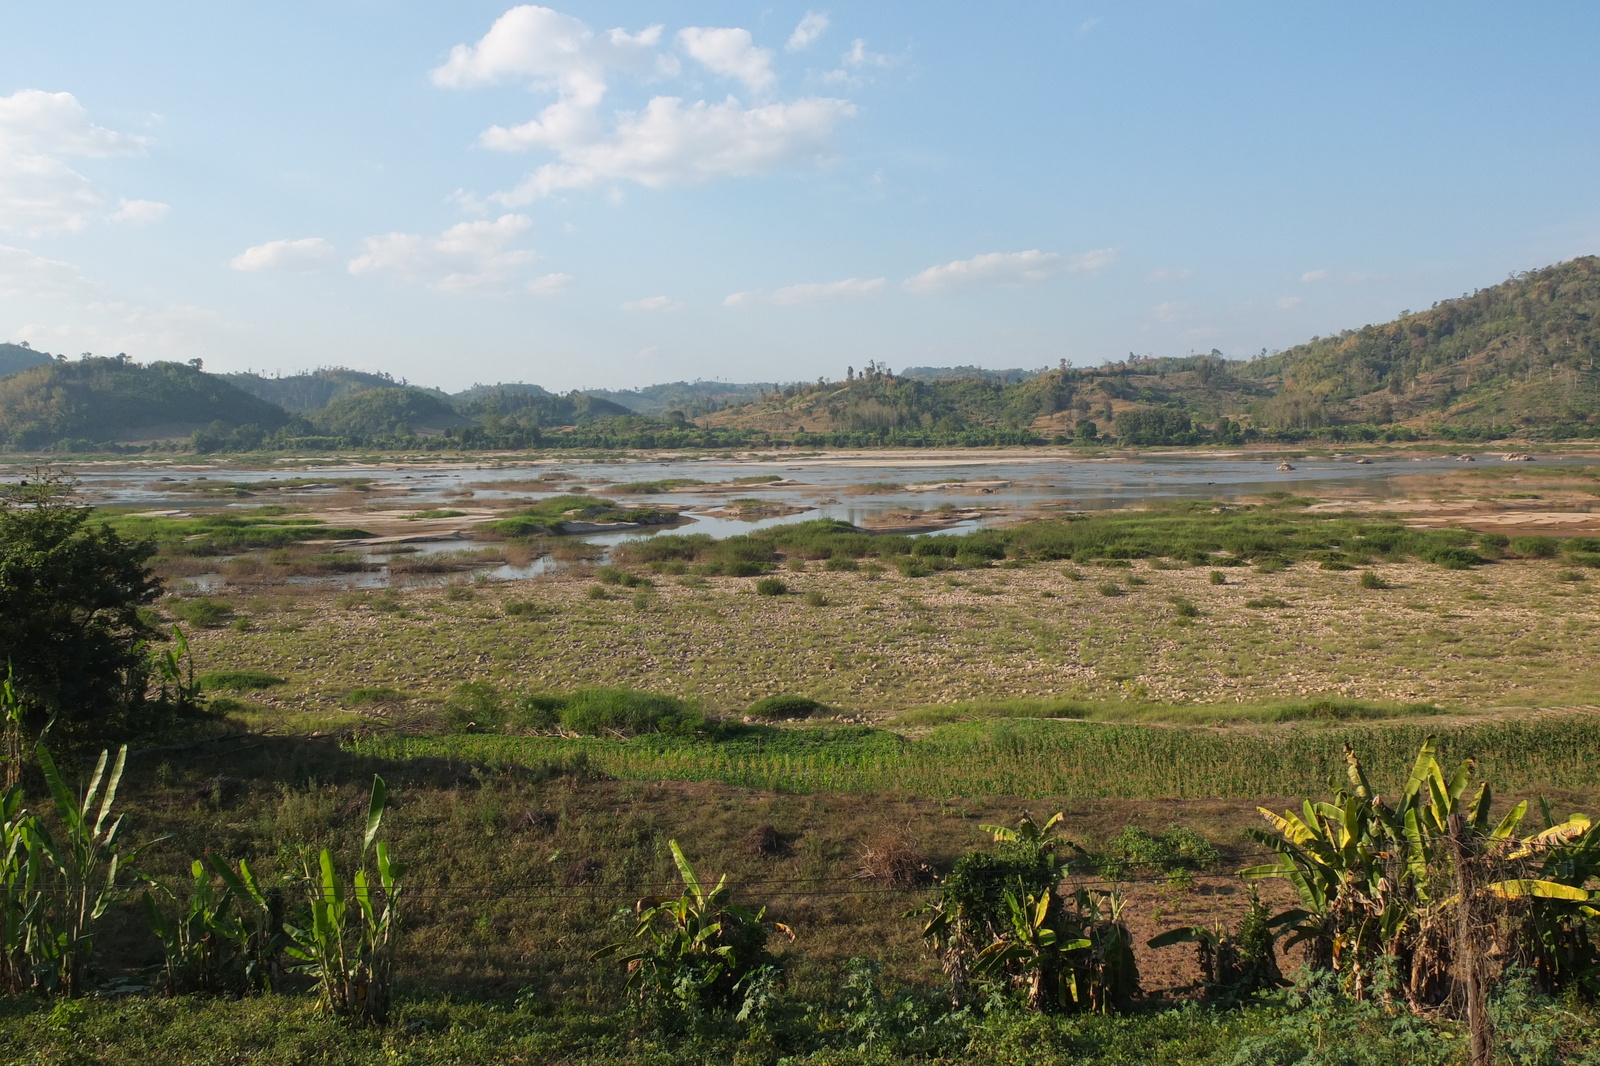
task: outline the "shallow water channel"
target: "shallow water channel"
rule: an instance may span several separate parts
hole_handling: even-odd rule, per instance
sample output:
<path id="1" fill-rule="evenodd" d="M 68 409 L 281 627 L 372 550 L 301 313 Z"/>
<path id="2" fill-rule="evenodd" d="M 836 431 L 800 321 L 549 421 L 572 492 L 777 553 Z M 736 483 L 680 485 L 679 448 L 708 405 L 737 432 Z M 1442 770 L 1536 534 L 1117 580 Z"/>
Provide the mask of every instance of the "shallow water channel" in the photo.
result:
<path id="1" fill-rule="evenodd" d="M 361 478 L 416 511 L 539 499 L 580 490 L 632 504 L 682 509 L 686 521 L 672 526 L 573 535 L 601 548 L 665 532 L 733 535 L 783 523 L 834 517 L 861 526 L 892 512 L 922 512 L 945 506 L 987 513 L 922 535 L 963 533 L 994 517 L 1041 508 L 1083 511 L 1124 507 L 1155 499 L 1233 499 L 1277 490 L 1320 496 L 1396 496 L 1395 477 L 1463 470 L 1456 456 L 1350 456 L 1296 458 L 1282 471 L 1279 457 L 1174 455 L 1096 459 L 1041 455 L 895 455 L 881 456 L 799 456 L 787 459 L 690 458 L 667 461 L 606 462 L 584 461 L 397 462 L 378 464 L 308 461 L 267 469 L 201 463 L 86 465 L 73 469 L 85 494 L 96 503 L 176 511 L 256 507 L 272 498 L 217 499 L 203 492 L 203 482 L 263 483 L 315 478 L 329 483 L 300 485 L 284 495 L 299 505 L 314 507 L 317 496 L 338 493 L 341 479 Z M 381 567 L 369 572 L 288 579 L 292 582 L 356 587 L 429 586 L 462 579 L 463 573 L 391 573 L 387 563 L 403 555 L 459 551 L 488 545 L 462 537 L 371 546 L 368 559 Z M 566 564 L 544 556 L 524 565 L 490 563 L 465 575 L 491 580 L 520 580 L 559 570 Z M 733 498 L 800 509 L 788 514 L 742 517 L 718 512 Z M 617 493 L 619 483 L 694 479 L 708 484 L 645 494 Z M 1594 461 L 1592 457 L 1542 457 L 1527 470 Z M 221 573 L 190 577 L 193 589 L 215 588 L 224 583 Z M 1501 465 L 1500 452 L 1470 451 L 1478 463 Z M 780 478 L 775 484 L 729 484 L 758 476 Z"/>

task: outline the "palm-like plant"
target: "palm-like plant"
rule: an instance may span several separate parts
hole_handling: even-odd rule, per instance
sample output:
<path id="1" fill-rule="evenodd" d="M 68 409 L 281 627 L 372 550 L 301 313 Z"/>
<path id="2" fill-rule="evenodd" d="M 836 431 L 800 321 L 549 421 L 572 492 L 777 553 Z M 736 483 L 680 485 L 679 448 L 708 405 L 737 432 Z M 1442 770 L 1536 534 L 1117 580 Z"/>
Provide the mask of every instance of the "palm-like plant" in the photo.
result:
<path id="1" fill-rule="evenodd" d="M 320 1007 L 329 1012 L 381 1026 L 388 1020 L 397 942 L 401 870 L 391 859 L 386 843 L 377 839 L 386 805 L 386 787 L 382 777 L 374 777 L 359 863 L 348 892 L 328 849 L 321 850 L 317 871 L 306 870 L 308 912 L 303 926 L 285 926 L 294 943 L 287 950 L 299 969 L 315 977 Z M 374 893 L 367 868 L 369 852 L 373 856 L 380 893 Z"/>
<path id="2" fill-rule="evenodd" d="M 766 906 L 753 910 L 730 903 L 732 890 L 724 873 L 710 889 L 705 887 L 675 840 L 668 844 L 685 889 L 675 898 L 647 898 L 637 901 L 633 940 L 610 945 L 594 953 L 592 960 L 615 957 L 624 963 L 628 972 L 627 988 L 642 1006 L 693 1008 L 729 1006 L 759 972 L 772 964 L 766 949 L 768 925 L 793 939 L 793 933 L 785 924 L 766 921 Z"/>

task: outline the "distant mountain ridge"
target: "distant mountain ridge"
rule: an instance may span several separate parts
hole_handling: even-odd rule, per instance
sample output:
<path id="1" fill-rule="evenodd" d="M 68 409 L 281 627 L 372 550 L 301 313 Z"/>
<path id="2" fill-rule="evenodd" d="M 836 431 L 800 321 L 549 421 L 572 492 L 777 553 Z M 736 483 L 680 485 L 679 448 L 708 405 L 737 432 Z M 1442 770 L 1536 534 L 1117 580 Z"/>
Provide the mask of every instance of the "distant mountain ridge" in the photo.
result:
<path id="1" fill-rule="evenodd" d="M 195 450 L 371 446 L 521 448 L 550 443 L 589 448 L 826 445 L 1028 444 L 1075 441 L 1151 445 L 1261 440 L 1498 439 L 1520 434 L 1557 439 L 1600 435 L 1600 258 L 1584 257 L 1533 271 L 1386 323 L 1345 331 L 1250 361 L 1228 360 L 1218 352 L 1181 358 L 1135 358 L 1052 370 L 910 367 L 897 374 L 873 360 L 841 381 L 779 383 L 673 382 L 629 390 L 576 390 L 562 395 L 529 383 L 479 384 L 454 395 L 411 386 L 387 374 L 330 367 L 286 377 L 204 373 L 199 362 L 138 364 L 123 356 L 64 360 L 19 344 L 0 344 L 0 445 L 16 448 L 188 439 Z"/>

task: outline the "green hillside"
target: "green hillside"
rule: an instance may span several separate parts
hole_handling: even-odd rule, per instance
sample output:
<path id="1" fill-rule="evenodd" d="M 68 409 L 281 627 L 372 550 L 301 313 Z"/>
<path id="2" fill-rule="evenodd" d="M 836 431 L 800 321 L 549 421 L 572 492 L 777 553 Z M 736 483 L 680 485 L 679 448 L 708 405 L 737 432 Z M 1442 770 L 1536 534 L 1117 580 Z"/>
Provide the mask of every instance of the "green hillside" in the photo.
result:
<path id="1" fill-rule="evenodd" d="M 0 380 L 0 440 L 17 447 L 51 446 L 67 440 L 76 445 L 166 439 L 185 436 L 216 423 L 230 427 L 253 426 L 263 430 L 274 430 L 289 421 L 285 411 L 189 364 L 159 362 L 143 365 L 119 356 L 44 363 Z"/>
<path id="2" fill-rule="evenodd" d="M 731 406 L 735 406 L 757 401 L 778 388 L 777 383 L 734 383 L 698 380 L 693 382 L 680 381 L 627 390 L 583 389 L 587 395 L 612 402 L 640 415 L 661 415 L 678 410 L 690 418 Z"/>
<path id="3" fill-rule="evenodd" d="M 368 373 L 340 367 L 328 367 L 285 377 L 267 377 L 249 372 L 219 375 L 242 390 L 294 413 L 307 414 L 320 410 L 333 402 L 371 389 L 404 386 L 387 373 Z"/>
<path id="4" fill-rule="evenodd" d="M 1431 309 L 1304 344 L 1244 366 L 1239 373 L 1269 386 L 1275 395 L 1255 407 L 1253 422 L 1269 430 L 1307 430 L 1338 423 L 1406 423 L 1419 430 L 1466 436 L 1502 436 L 1526 429 L 1557 437 L 1594 435 L 1600 428 L 1600 258 L 1590 256 L 1514 276 L 1498 285 L 1435 304 Z"/>
<path id="5" fill-rule="evenodd" d="M 601 420 L 635 415 L 629 408 L 596 396 L 576 391 L 563 395 L 553 394 L 533 386 L 518 385 L 475 388 L 476 398 L 466 402 L 457 397 L 456 410 L 493 433 L 500 427 L 527 429 L 566 426 L 580 426 Z"/>
<path id="6" fill-rule="evenodd" d="M 353 438 L 385 438 L 404 437 L 412 434 L 427 436 L 471 424 L 442 395 L 434 391 L 411 387 L 385 387 L 366 390 L 334 401 L 323 408 L 310 414 L 309 419 L 320 432 L 331 436 Z"/>
<path id="7" fill-rule="evenodd" d="M 52 361 L 52 357 L 47 353 L 36 351 L 26 344 L 0 343 L 0 377 L 5 377 L 19 372 L 25 369 Z"/>

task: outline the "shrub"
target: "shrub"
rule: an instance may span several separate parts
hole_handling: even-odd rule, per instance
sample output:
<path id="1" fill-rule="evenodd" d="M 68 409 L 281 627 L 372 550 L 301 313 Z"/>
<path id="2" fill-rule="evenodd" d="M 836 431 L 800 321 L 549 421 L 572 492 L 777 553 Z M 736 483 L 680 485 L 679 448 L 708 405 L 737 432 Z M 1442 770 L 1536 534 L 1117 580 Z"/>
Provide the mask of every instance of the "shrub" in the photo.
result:
<path id="1" fill-rule="evenodd" d="M 605 600 L 610 598 L 605 586 L 597 584 L 586 587 L 585 593 L 588 599 L 595 600 Z"/>
<path id="2" fill-rule="evenodd" d="M 1574 551 L 1568 557 L 1570 562 L 1579 566 L 1600 569 L 1600 552 Z"/>
<path id="3" fill-rule="evenodd" d="M 827 606 L 828 602 L 825 596 L 819 591 L 814 589 L 806 591 L 803 595 L 803 601 L 807 606 L 814 607 L 823 607 Z"/>
<path id="4" fill-rule="evenodd" d="M 1489 557 L 1499 557 L 1510 544 L 1510 538 L 1502 534 L 1490 533 L 1485 533 L 1478 536 L 1477 545 L 1480 552 Z"/>
<path id="5" fill-rule="evenodd" d="M 1135 826 L 1126 827 L 1108 843 L 1108 856 L 1101 864 L 1106 873 L 1116 876 L 1131 870 L 1143 869 L 1165 874 L 1181 870 L 1202 871 L 1214 867 L 1221 857 L 1216 847 L 1188 826 L 1174 825 L 1159 835 Z"/>
<path id="6" fill-rule="evenodd" d="M 765 577 L 758 580 L 754 587 L 757 594 L 764 596 L 779 596 L 787 594 L 789 590 L 787 584 L 781 579 L 774 577 Z"/>
<path id="7" fill-rule="evenodd" d="M 758 701 L 750 706 L 747 711 L 750 716 L 769 719 L 802 719 L 826 711 L 830 708 L 820 702 L 806 697 L 793 695 L 774 695 Z"/>
<path id="8" fill-rule="evenodd" d="M 1562 570 L 1557 573 L 1556 580 L 1563 582 L 1580 582 L 1586 580 L 1585 575 L 1579 571 L 1571 570 Z"/>
<path id="9" fill-rule="evenodd" d="M 1219 586 L 1227 584 L 1227 577 L 1221 570 L 1211 570 L 1208 579 L 1210 584 Z"/>
<path id="10" fill-rule="evenodd" d="M 1459 547 L 1439 546 L 1427 546 L 1419 553 L 1424 560 L 1449 569 L 1457 570 L 1470 568 L 1485 562 L 1484 558 L 1471 550 Z"/>
<path id="11" fill-rule="evenodd" d="M 1510 541 L 1510 548 L 1520 556 L 1528 558 L 1553 558 L 1559 553 L 1560 543 L 1555 537 L 1539 535 L 1516 537 Z"/>
<path id="12" fill-rule="evenodd" d="M 628 735 L 660 733 L 683 734 L 693 733 L 705 724 L 704 716 L 695 708 L 673 697 L 625 689 L 597 688 L 580 690 L 567 698 L 559 713 L 560 723 L 569 732 L 590 735 L 610 733 Z"/>
<path id="13" fill-rule="evenodd" d="M 443 712 L 447 723 L 453 732 L 467 732 L 497 730 L 506 723 L 507 711 L 503 694 L 499 688 L 489 682 L 467 682 L 458 685 L 445 702 Z"/>
<path id="14" fill-rule="evenodd" d="M 1120 586 L 1111 582 L 1100 583 L 1098 587 L 1099 594 L 1106 597 L 1117 597 L 1125 594 L 1125 590 Z"/>
<path id="15" fill-rule="evenodd" d="M 1192 619 L 1198 617 L 1201 613 L 1198 607 L 1190 601 L 1181 597 L 1173 597 L 1171 601 L 1177 616 L 1184 619 Z"/>
<path id="16" fill-rule="evenodd" d="M 844 556 L 833 556 L 826 559 L 823 567 L 825 571 L 855 571 L 859 569 L 860 565 L 856 559 Z"/>
<path id="17" fill-rule="evenodd" d="M 341 698 L 345 704 L 354 706 L 405 702 L 412 697 L 409 693 L 388 686 L 366 686 L 352 689 Z"/>
<path id="18" fill-rule="evenodd" d="M 1285 608 L 1289 606 L 1287 602 L 1279 598 L 1271 596 L 1261 596 L 1245 601 L 1244 607 L 1255 609 L 1274 609 Z"/>
<path id="19" fill-rule="evenodd" d="M 221 600 L 206 597 L 184 598 L 168 598 L 165 605 L 168 612 L 175 618 L 201 628 L 214 628 L 222 625 L 231 618 L 233 611 L 232 606 Z"/>
<path id="20" fill-rule="evenodd" d="M 208 671 L 199 675 L 196 680 L 203 691 L 227 691 L 238 692 L 264 689 L 286 683 L 284 678 L 261 672 L 244 670 L 226 671 Z"/>
<path id="21" fill-rule="evenodd" d="M 1363 572 L 1358 580 L 1358 585 L 1365 589 L 1379 590 L 1390 589 L 1391 585 L 1375 571 L 1368 570 Z"/>

